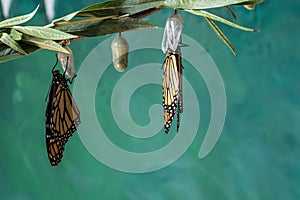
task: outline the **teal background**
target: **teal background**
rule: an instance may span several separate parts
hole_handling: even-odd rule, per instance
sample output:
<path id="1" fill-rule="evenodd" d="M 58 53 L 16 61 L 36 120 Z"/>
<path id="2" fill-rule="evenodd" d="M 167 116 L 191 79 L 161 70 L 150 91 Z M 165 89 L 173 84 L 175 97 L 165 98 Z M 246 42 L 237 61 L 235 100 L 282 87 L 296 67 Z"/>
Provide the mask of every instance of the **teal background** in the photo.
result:
<path id="1" fill-rule="evenodd" d="M 0 84 L 1 88 L 0 111 L 0 199 L 145 199 L 196 199 L 224 199 L 265 200 L 286 199 L 293 200 L 300 199 L 300 138 L 299 134 L 300 102 L 299 66 L 300 4 L 299 0 L 289 0 L 284 2 L 277 0 L 267 1 L 257 6 L 255 11 L 249 11 L 241 7 L 234 7 L 240 24 L 260 29 L 260 33 L 248 33 L 223 25 L 219 25 L 237 49 L 238 57 L 234 57 L 224 44 L 220 41 L 202 18 L 180 12 L 185 23 L 184 33 L 196 40 L 204 47 L 214 60 L 222 75 L 226 89 L 227 99 L 227 115 L 225 125 L 219 141 L 211 153 L 203 159 L 199 160 L 197 155 L 210 119 L 210 100 L 205 84 L 202 79 L 188 63 L 184 61 L 184 73 L 197 94 L 201 111 L 200 127 L 194 143 L 183 156 L 171 165 L 158 171 L 144 174 L 130 174 L 117 171 L 105 166 L 91 156 L 76 134 L 68 141 L 63 159 L 58 167 L 52 167 L 48 160 L 45 145 L 45 99 L 51 80 L 51 68 L 55 61 L 55 52 L 39 51 L 27 57 L 1 64 L 0 71 Z M 113 85 L 122 75 L 110 67 L 100 81 L 96 94 L 98 119 L 104 124 L 112 141 L 138 153 L 144 145 L 146 150 L 158 147 L 171 140 L 175 133 L 174 127 L 163 139 L 163 130 L 157 137 L 162 139 L 161 143 L 144 143 L 136 149 L 132 148 L 130 138 L 125 138 L 114 122 L 109 107 Z M 158 85 L 141 87 L 132 98 L 130 109 L 136 123 L 142 125 L 149 123 L 148 109 L 152 104 L 161 103 L 161 89 Z M 73 42 L 70 46 L 75 56 L 75 62 L 77 69 L 89 52 L 99 43 L 108 37 L 106 36 Z M 130 55 L 129 69 L 139 64 L 163 61 L 164 55 L 158 51 L 145 50 L 134 52 Z M 56 1 L 55 10 L 55 17 L 59 17 L 93 3 L 97 0 L 75 1 Z M 12 0 L 10 17 L 31 12 L 40 1 L 35 0 Z M 167 9 L 146 18 L 162 28 L 168 16 L 172 15 L 172 11 Z M 44 25 L 48 23 L 42 3 L 36 17 L 27 24 Z M 213 12 L 228 18 L 231 18 L 225 9 L 214 9 Z M 183 114 L 182 117 L 190 117 Z"/>

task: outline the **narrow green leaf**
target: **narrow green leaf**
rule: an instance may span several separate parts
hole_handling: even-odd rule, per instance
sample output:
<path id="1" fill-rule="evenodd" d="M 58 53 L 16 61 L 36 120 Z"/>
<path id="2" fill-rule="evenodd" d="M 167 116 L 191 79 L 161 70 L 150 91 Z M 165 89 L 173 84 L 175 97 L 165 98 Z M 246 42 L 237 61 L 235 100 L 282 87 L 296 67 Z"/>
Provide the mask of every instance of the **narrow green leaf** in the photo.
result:
<path id="1" fill-rule="evenodd" d="M 2 33 L 2 35 L 0 39 L 0 41 L 13 49 L 21 53 L 26 55 L 27 54 L 17 42 L 13 39 L 6 33 Z"/>
<path id="2" fill-rule="evenodd" d="M 110 17 L 117 17 L 126 14 L 133 15 L 137 13 L 145 11 L 153 8 L 162 6 L 164 2 L 163 0 L 139 0 L 135 1 L 129 0 L 125 0 L 127 1 L 108 1 L 92 5 L 85 8 L 81 10 L 74 12 L 63 17 L 58 19 L 55 19 L 52 23 L 47 26 L 50 27 L 54 27 L 56 22 L 63 21 L 68 21 L 75 17 L 96 17 L 96 18 L 112 16 Z"/>
<path id="3" fill-rule="evenodd" d="M 10 60 L 12 60 L 25 56 L 25 55 L 18 52 L 8 46 L 1 44 L 0 47 L 0 63 L 2 62 L 6 62 Z M 21 45 L 22 49 L 24 49 L 28 54 L 33 52 L 37 50 L 39 48 L 37 47 L 22 43 Z"/>
<path id="4" fill-rule="evenodd" d="M 141 4 L 150 3 L 160 1 L 162 0 L 124 0 L 122 3 L 122 5 L 137 5 Z"/>
<path id="5" fill-rule="evenodd" d="M 22 36 L 23 34 L 14 29 L 11 29 L 10 35 L 11 37 L 12 38 L 16 41 L 18 41 L 22 39 Z"/>
<path id="6" fill-rule="evenodd" d="M 38 38 L 30 36 L 27 36 L 25 34 L 22 40 L 23 41 L 30 44 L 38 47 L 42 49 L 46 49 L 56 51 L 67 53 L 70 53 L 59 44 L 54 41 L 45 39 Z"/>
<path id="7" fill-rule="evenodd" d="M 220 39 L 227 45 L 235 56 L 237 56 L 236 51 L 234 47 L 227 37 L 225 35 L 220 29 L 213 21 L 206 17 L 205 18 L 209 24 L 215 32 Z"/>
<path id="8" fill-rule="evenodd" d="M 237 17 L 233 10 L 232 10 L 230 6 L 225 6 L 225 8 L 229 11 L 232 16 L 234 20 L 235 23 L 237 21 Z"/>
<path id="9" fill-rule="evenodd" d="M 75 12 L 74 12 L 60 18 L 56 19 L 51 22 L 51 24 L 47 25 L 47 27 L 51 27 L 56 23 L 60 21 L 68 21 L 75 17 L 76 15 L 79 11 Z"/>
<path id="10" fill-rule="evenodd" d="M 119 16 L 125 14 L 133 15 L 137 13 L 141 12 L 163 5 L 163 1 L 161 0 L 152 0 L 150 1 L 140 2 L 136 2 L 136 4 L 129 4 L 134 2 L 125 1 L 122 6 L 121 5 L 106 7 L 99 7 L 94 6 L 88 9 L 84 9 L 77 14 L 76 16 L 84 16 L 99 17 L 110 16 L 114 15 Z"/>
<path id="11" fill-rule="evenodd" d="M 44 39 L 57 40 L 63 40 L 67 39 L 76 38 L 77 36 L 66 33 L 52 28 L 41 27 L 33 26 L 23 26 L 25 27 L 19 26 L 14 26 L 13 28 L 23 33 L 36 37 Z"/>
<path id="12" fill-rule="evenodd" d="M 101 17 L 98 15 L 88 14 L 91 13 L 96 12 L 100 10 L 106 10 L 102 16 L 109 16 L 112 14 L 109 14 L 108 10 L 117 10 L 116 6 L 117 7 L 119 7 L 121 6 L 120 2 L 116 1 L 107 1 L 105 2 L 104 2 L 92 5 L 75 12 L 69 14 L 63 17 L 53 20 L 51 24 L 47 26 L 55 25 L 54 24 L 61 21 L 68 21 L 75 17 L 76 16 L 88 16 Z M 117 13 L 115 12 L 111 12 L 109 13 L 113 13 L 114 16 Z M 86 14 L 78 15 L 78 14 L 80 13 L 84 13 Z M 117 14 L 119 14 L 118 12 Z"/>
<path id="13" fill-rule="evenodd" d="M 98 36 L 114 33 L 143 28 L 152 28 L 156 27 L 156 26 L 148 22 L 137 19 L 130 18 L 126 17 L 118 19 L 116 19 L 98 20 L 85 22 L 77 24 L 73 24 L 59 27 L 56 28 L 64 32 L 66 32 L 77 35 L 89 37 L 93 37 Z"/>
<path id="14" fill-rule="evenodd" d="M 121 7 L 122 6 L 122 2 L 120 1 L 105 1 L 107 2 L 103 2 L 95 4 L 92 5 L 84 8 L 78 11 L 78 13 L 88 12 L 93 11 L 97 11 L 105 9 L 112 9 L 117 7 Z"/>
<path id="15" fill-rule="evenodd" d="M 211 8 L 222 7 L 235 4 L 238 4 L 250 2 L 252 0 L 165 0 L 164 6 L 167 7 L 171 8 L 186 9 L 207 9 Z"/>
<path id="16" fill-rule="evenodd" d="M 24 23 L 28 21 L 34 16 L 37 11 L 39 7 L 39 4 L 36 9 L 32 12 L 29 14 L 24 15 L 8 19 L 1 22 L 0 23 L 0 28 L 5 28 L 10 27 Z"/>
<path id="17" fill-rule="evenodd" d="M 216 15 L 210 13 L 206 11 L 200 10 L 184 10 L 191 13 L 195 15 L 202 16 L 208 18 L 212 20 L 218 21 L 220 22 L 228 25 L 241 30 L 253 32 L 257 32 L 259 30 L 256 30 L 249 28 L 241 26 L 227 20 Z"/>
<path id="18" fill-rule="evenodd" d="M 98 21 L 103 20 L 115 18 L 117 16 L 108 16 L 106 17 L 91 17 L 80 20 L 76 20 L 72 21 L 62 22 L 55 24 L 55 25 L 56 30 L 58 26 L 59 27 L 70 25 L 73 25 L 85 23 L 94 21 Z"/>

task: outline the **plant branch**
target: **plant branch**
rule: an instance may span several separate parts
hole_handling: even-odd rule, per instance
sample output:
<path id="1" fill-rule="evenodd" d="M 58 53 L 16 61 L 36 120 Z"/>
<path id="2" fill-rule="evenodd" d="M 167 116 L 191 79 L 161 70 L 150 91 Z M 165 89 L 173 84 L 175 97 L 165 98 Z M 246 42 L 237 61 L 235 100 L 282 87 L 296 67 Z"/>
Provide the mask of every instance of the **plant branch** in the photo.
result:
<path id="1" fill-rule="evenodd" d="M 78 40 L 84 39 L 88 37 L 93 37 L 143 28 L 152 28 L 157 26 L 141 19 L 165 8 L 179 9 L 205 18 L 217 34 L 229 47 L 235 53 L 234 47 L 212 20 L 218 21 L 229 25 L 233 27 L 247 31 L 257 31 L 239 25 L 203 10 L 202 9 L 221 7 L 226 7 L 230 12 L 236 21 L 236 16 L 229 6 L 233 5 L 238 6 L 244 6 L 249 9 L 253 9 L 255 4 L 263 1 L 261 0 L 194 0 L 108 0 L 108 1 L 92 5 L 67 15 L 58 19 L 53 20 L 50 24 L 41 27 L 37 26 L 22 26 L 20 25 L 30 20 L 35 14 L 38 8 L 38 6 L 32 13 L 8 19 L 0 22 L 0 62 L 5 62 L 9 60 L 15 59 L 31 53 L 39 49 L 46 49 L 65 52 L 61 45 Z"/>

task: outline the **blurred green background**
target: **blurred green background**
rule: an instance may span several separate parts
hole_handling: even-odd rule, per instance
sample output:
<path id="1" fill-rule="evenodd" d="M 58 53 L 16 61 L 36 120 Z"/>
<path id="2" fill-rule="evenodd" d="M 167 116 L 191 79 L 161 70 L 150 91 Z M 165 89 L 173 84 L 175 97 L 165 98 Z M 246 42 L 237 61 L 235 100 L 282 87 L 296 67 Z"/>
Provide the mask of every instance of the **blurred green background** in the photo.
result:
<path id="1" fill-rule="evenodd" d="M 211 153 L 200 161 L 197 155 L 210 119 L 210 100 L 205 84 L 200 75 L 195 75 L 195 70 L 186 63 L 184 73 L 196 91 L 201 109 L 201 118 L 199 131 L 193 143 L 186 153 L 172 165 L 158 171 L 142 174 L 132 174 L 120 172 L 105 166 L 90 155 L 76 134 L 68 141 L 63 159 L 58 167 L 52 167 L 48 160 L 45 145 L 45 98 L 51 82 L 51 69 L 55 61 L 55 52 L 41 51 L 20 59 L 0 64 L 0 84 L 1 88 L 0 109 L 0 199 L 91 199 L 160 200 L 164 199 L 215 200 L 228 199 L 233 200 L 300 199 L 300 137 L 299 133 L 300 127 L 300 85 L 299 81 L 300 65 L 299 49 L 300 43 L 300 0 L 290 0 L 283 2 L 279 0 L 268 0 L 257 6 L 255 11 L 249 11 L 241 7 L 233 7 L 238 17 L 238 24 L 262 30 L 258 33 L 250 33 L 236 30 L 224 25 L 219 25 L 237 49 L 238 58 L 234 57 L 229 50 L 214 34 L 203 18 L 180 12 L 185 24 L 184 33 L 196 40 L 204 47 L 214 60 L 222 75 L 226 89 L 227 99 L 227 113 L 225 125 L 220 139 Z M 114 84 L 122 75 L 110 67 L 106 72 L 99 84 L 96 95 L 98 118 L 110 133 L 111 140 L 126 146 L 126 139 L 118 129 L 109 112 L 110 98 Z M 157 86 L 146 86 L 137 91 L 131 100 L 130 109 L 136 123 L 142 125 L 149 124 L 148 109 L 152 104 L 161 103 L 161 88 Z M 36 0 L 12 0 L 9 15 L 11 17 L 31 12 L 38 3 L 42 4 L 36 17 L 27 24 L 44 25 L 48 23 L 43 2 Z M 70 46 L 73 50 L 77 69 L 91 50 L 108 36 L 73 42 Z M 56 1 L 54 11 L 55 18 L 62 16 L 99 1 L 93 0 L 85 0 L 77 1 Z M 163 61 L 164 55 L 160 52 L 152 53 L 148 50 L 135 52 L 130 56 L 129 69 L 139 64 Z M 167 18 L 173 11 L 167 9 L 146 18 L 162 28 Z M 213 9 L 214 13 L 230 18 L 226 9 Z M 174 129 L 167 136 L 161 131 L 158 137 L 165 136 L 164 142 L 171 140 L 175 133 Z M 149 147 L 156 143 L 142 143 Z M 190 117 L 183 114 L 182 117 Z"/>

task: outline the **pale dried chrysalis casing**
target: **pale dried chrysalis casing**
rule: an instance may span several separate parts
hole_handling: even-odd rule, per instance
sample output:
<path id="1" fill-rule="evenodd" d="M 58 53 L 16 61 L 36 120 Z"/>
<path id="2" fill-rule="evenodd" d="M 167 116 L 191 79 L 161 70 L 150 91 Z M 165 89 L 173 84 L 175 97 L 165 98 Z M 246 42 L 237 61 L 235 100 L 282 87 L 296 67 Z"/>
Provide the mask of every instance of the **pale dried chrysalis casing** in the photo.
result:
<path id="1" fill-rule="evenodd" d="M 112 52 L 113 63 L 114 67 L 118 72 L 122 72 L 127 68 L 128 64 L 128 49 L 129 51 L 128 42 L 120 35 L 118 35 L 112 42 L 111 46 Z"/>
<path id="2" fill-rule="evenodd" d="M 178 14 L 173 14 L 167 19 L 165 27 L 164 32 L 162 43 L 162 50 L 165 54 L 167 50 L 170 50 L 174 52 L 176 51 L 179 41 L 180 43 L 181 33 L 184 26 L 184 23 L 180 15 Z"/>
<path id="3" fill-rule="evenodd" d="M 69 78 L 73 78 L 76 74 L 76 72 L 74 64 L 74 59 L 72 51 L 67 45 L 63 45 L 63 49 L 64 47 L 69 53 L 58 52 L 57 57 L 60 62 L 65 73 Z"/>

